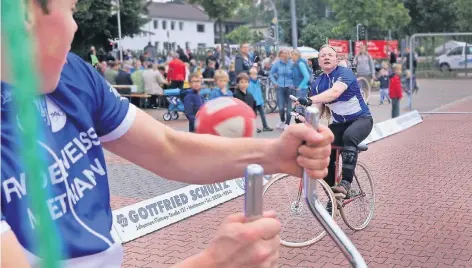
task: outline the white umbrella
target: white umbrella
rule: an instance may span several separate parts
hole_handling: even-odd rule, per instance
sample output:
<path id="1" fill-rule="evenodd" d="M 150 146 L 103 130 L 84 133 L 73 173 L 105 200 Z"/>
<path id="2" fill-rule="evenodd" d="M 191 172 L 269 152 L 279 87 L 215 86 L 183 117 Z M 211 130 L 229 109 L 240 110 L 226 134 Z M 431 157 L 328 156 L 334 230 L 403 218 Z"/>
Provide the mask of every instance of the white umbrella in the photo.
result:
<path id="1" fill-rule="evenodd" d="M 306 59 L 308 59 L 317 58 L 319 53 L 316 49 L 309 47 L 302 46 L 297 48 L 300 52 L 302 57 Z"/>

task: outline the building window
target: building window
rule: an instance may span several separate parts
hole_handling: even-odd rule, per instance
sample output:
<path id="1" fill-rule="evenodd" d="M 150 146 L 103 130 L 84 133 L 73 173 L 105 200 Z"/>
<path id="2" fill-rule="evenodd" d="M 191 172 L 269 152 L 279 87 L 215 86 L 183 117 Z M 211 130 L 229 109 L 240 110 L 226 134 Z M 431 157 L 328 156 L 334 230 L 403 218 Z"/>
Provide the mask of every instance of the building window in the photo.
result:
<path id="1" fill-rule="evenodd" d="M 158 29 L 158 20 L 154 20 L 153 22 L 154 26 L 154 29 Z"/>
<path id="2" fill-rule="evenodd" d="M 175 26 L 175 21 L 171 21 L 170 26 L 171 30 L 174 30 Z"/>
<path id="3" fill-rule="evenodd" d="M 158 49 L 159 47 L 159 42 L 157 41 L 154 43 L 155 49 Z"/>
<path id="4" fill-rule="evenodd" d="M 162 23 L 162 29 L 165 30 L 166 30 L 166 25 L 167 27 L 166 22 L 168 21 L 163 20 Z"/>
<path id="5" fill-rule="evenodd" d="M 201 32 L 201 33 L 205 32 L 205 25 L 203 24 L 197 24 L 197 32 Z"/>
<path id="6" fill-rule="evenodd" d="M 181 30 L 182 32 L 183 28 L 183 22 L 179 22 L 179 30 Z"/>
<path id="7" fill-rule="evenodd" d="M 206 46 L 206 44 L 204 43 L 198 43 L 197 47 L 198 45 L 198 48 L 205 48 Z"/>
<path id="8" fill-rule="evenodd" d="M 170 43 L 168 42 L 164 42 L 164 49 L 166 50 L 170 50 Z"/>
<path id="9" fill-rule="evenodd" d="M 186 42 L 185 45 L 186 48 L 190 48 L 190 42 Z"/>

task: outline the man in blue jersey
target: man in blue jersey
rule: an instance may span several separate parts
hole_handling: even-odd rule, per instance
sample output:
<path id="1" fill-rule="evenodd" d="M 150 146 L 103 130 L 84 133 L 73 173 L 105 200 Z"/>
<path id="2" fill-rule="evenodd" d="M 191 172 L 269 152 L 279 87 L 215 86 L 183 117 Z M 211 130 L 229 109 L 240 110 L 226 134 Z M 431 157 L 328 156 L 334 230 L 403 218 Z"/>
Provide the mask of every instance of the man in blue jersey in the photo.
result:
<path id="1" fill-rule="evenodd" d="M 320 49 L 319 56 L 319 64 L 324 72 L 313 82 L 312 89 L 312 97 L 308 98 L 299 98 L 298 102 L 303 105 L 308 105 L 316 104 L 320 110 L 326 105 L 330 109 L 332 122 L 329 126 L 335 137 L 334 144 L 343 147 L 342 154 L 342 179 L 339 185 L 335 185 L 335 163 L 336 157 L 334 149 L 332 152 L 328 169 L 328 175 L 325 179 L 328 184 L 332 186 L 333 192 L 338 193 L 341 197 L 345 197 L 350 189 L 354 174 L 354 170 L 356 166 L 358 153 L 357 146 L 368 137 L 373 127 L 373 120 L 369 109 L 361 94 L 361 92 L 355 76 L 351 69 L 344 67 L 338 66 L 336 51 L 331 46 L 324 46 Z"/>
<path id="2" fill-rule="evenodd" d="M 27 124 L 19 120 L 12 100 L 18 92 L 10 76 L 8 66 L 13 63 L 2 57 L 1 110 L 1 243 L 2 247 L 1 266 L 20 268 L 39 265 L 38 242 L 34 240 L 34 233 L 38 228 L 38 218 L 31 209 L 31 202 L 45 202 L 61 240 L 62 267 L 108 268 L 121 266 L 123 255 L 122 246 L 111 237 L 112 219 L 107 171 L 103 148 L 163 177 L 192 184 L 208 184 L 241 176 L 249 163 L 262 164 L 267 174 L 286 173 L 301 176 L 304 167 L 313 178 L 326 176 L 330 145 L 334 137 L 328 128 L 322 126 L 318 132 L 305 125 L 293 125 L 277 139 L 234 139 L 180 132 L 161 124 L 123 98 L 98 74 L 94 68 L 69 51 L 77 27 L 73 15 L 77 0 L 24 0 L 25 23 L 31 35 L 35 37 L 34 57 L 40 77 L 40 94 L 31 105 L 35 106 L 42 131 L 37 140 L 45 166 L 41 178 L 43 187 L 48 189 L 48 200 L 30 200 L 28 182 L 31 178 L 26 173 L 18 154 L 20 146 L 19 133 L 29 130 Z M 241 213 L 230 215 L 224 222 L 216 236 L 204 251 L 176 265 L 175 267 L 277 267 L 280 224 L 275 218 L 275 212 L 269 212 L 256 221 L 247 222 Z M 8 55 L 8 50 L 2 37 L 2 54 Z M 219 161 L 217 166 L 214 159 Z"/>

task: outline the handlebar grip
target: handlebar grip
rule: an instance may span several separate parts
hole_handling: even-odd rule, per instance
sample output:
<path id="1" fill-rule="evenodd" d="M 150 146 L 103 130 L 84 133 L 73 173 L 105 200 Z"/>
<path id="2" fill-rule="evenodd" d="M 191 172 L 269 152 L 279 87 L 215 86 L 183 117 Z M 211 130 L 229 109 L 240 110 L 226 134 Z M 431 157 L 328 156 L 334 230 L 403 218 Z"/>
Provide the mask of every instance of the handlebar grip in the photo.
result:
<path id="1" fill-rule="evenodd" d="M 305 118 L 307 123 L 316 129 L 318 129 L 319 125 L 319 118 L 320 112 L 318 108 L 314 106 L 311 106 L 306 108 Z"/>
<path id="2" fill-rule="evenodd" d="M 289 96 L 292 101 L 298 101 L 298 98 L 292 95 Z"/>
<path id="3" fill-rule="evenodd" d="M 263 212 L 263 183 L 264 171 L 262 166 L 256 164 L 252 164 L 247 166 L 245 174 L 245 196 L 244 201 L 245 211 L 245 215 L 248 220 L 251 221 L 255 220 L 261 217 Z"/>

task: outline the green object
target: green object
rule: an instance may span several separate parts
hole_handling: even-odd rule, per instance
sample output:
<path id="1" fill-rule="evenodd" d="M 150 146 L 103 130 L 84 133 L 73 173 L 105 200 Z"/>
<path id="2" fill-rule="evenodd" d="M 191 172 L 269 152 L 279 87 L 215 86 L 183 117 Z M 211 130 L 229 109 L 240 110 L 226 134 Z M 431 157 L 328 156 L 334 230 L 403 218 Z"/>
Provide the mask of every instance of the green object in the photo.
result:
<path id="1" fill-rule="evenodd" d="M 131 77 L 133 84 L 137 86 L 137 93 L 144 93 L 144 83 L 143 70 L 135 70 L 131 75 Z"/>
<path id="2" fill-rule="evenodd" d="M 39 125 L 37 118 L 38 111 L 33 103 L 39 92 L 39 80 L 36 72 L 33 53 L 31 46 L 33 42 L 26 30 L 24 21 L 25 15 L 22 5 L 24 1 L 12 0 L 2 0 L 1 16 L 2 34 L 2 44 L 9 52 L 3 53 L 3 57 L 7 58 L 11 64 L 10 69 L 11 78 L 15 88 L 14 101 L 18 118 L 23 126 L 27 126 L 24 131 L 18 131 L 19 138 L 21 142 L 20 154 L 20 158 L 27 174 L 27 190 L 29 197 L 31 208 L 39 223 L 36 227 L 34 241 L 38 241 L 37 248 L 40 256 L 43 260 L 42 267 L 53 268 L 59 267 L 57 260 L 60 260 L 59 237 L 54 226 L 48 209 L 46 205 L 47 197 L 47 191 L 42 188 L 42 180 L 40 175 L 46 166 L 39 150 L 39 145 L 35 140 L 40 136 Z M 19 107 L 21 107 L 21 113 L 17 113 Z"/>

